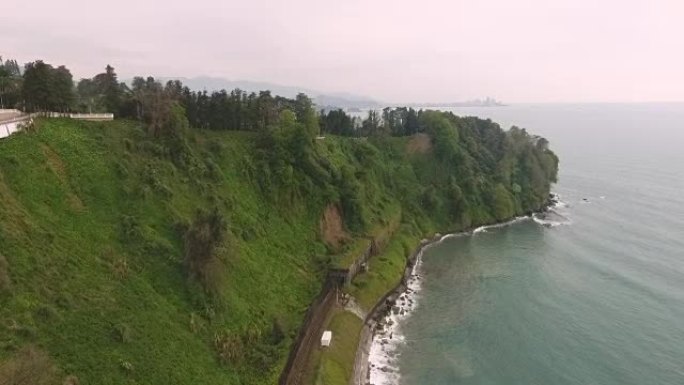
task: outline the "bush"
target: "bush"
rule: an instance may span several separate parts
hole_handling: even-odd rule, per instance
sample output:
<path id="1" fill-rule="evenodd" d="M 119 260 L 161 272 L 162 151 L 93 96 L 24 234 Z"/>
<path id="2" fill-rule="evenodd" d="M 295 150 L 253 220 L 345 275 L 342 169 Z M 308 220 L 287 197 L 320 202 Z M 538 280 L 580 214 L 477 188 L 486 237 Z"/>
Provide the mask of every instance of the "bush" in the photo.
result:
<path id="1" fill-rule="evenodd" d="M 56 320 L 59 318 L 59 314 L 55 308 L 49 305 L 41 305 L 36 309 L 35 314 L 36 318 L 43 322 L 48 322 Z"/>
<path id="2" fill-rule="evenodd" d="M 280 343 L 285 337 L 285 328 L 281 319 L 275 317 L 273 320 L 271 331 L 271 340 L 272 344 L 276 345 Z"/>
<path id="3" fill-rule="evenodd" d="M 126 138 L 124 138 L 123 142 L 126 150 L 129 151 L 131 151 L 133 148 L 133 143 L 130 139 Z"/>
<path id="4" fill-rule="evenodd" d="M 121 233 L 124 240 L 129 241 L 135 241 L 139 240 L 143 238 L 143 234 L 141 226 L 139 221 L 136 217 L 132 216 L 123 215 L 121 218 Z"/>
<path id="5" fill-rule="evenodd" d="M 128 343 L 132 340 L 132 335 L 131 328 L 126 324 L 118 324 L 114 326 L 113 332 L 113 336 L 116 341 L 122 343 Z"/>
<path id="6" fill-rule="evenodd" d="M 134 365 L 128 361 L 126 360 L 120 360 L 119 364 L 121 369 L 128 374 L 131 374 L 134 370 Z"/>
<path id="7" fill-rule="evenodd" d="M 239 336 L 229 333 L 216 333 L 214 337 L 214 344 L 220 360 L 223 364 L 237 364 L 244 356 L 244 344 L 242 340 Z"/>
<path id="8" fill-rule="evenodd" d="M 126 258 L 124 256 L 113 261 L 112 268 L 112 272 L 116 278 L 121 280 L 127 278 L 130 272 L 130 269 Z"/>
<path id="9" fill-rule="evenodd" d="M 128 177 L 129 173 L 128 169 L 124 163 L 118 160 L 115 164 L 115 168 L 116 172 L 119 177 L 123 178 Z"/>
<path id="10" fill-rule="evenodd" d="M 196 216 L 193 222 L 187 230 L 184 237 L 185 249 L 185 264 L 190 277 L 200 282 L 206 292 L 216 294 L 219 292 L 223 276 L 223 265 L 217 253 L 217 249 L 224 241 L 226 237 L 227 225 L 225 220 L 217 208 L 210 212 L 199 211 Z"/>

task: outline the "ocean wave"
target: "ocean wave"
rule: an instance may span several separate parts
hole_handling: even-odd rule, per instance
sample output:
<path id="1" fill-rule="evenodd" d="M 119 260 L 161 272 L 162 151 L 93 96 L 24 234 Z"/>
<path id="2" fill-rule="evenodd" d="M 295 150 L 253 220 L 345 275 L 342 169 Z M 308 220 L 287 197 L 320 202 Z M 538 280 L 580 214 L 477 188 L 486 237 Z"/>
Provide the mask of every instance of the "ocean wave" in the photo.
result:
<path id="1" fill-rule="evenodd" d="M 400 377 L 398 363 L 399 347 L 405 343 L 405 338 L 401 330 L 400 326 L 415 310 L 418 304 L 419 294 L 422 284 L 422 277 L 419 273 L 422 262 L 422 254 L 427 247 L 420 251 L 407 283 L 407 290 L 399 296 L 395 305 L 383 320 L 382 327 L 375 332 L 369 353 L 369 379 L 371 384 L 378 385 L 394 385 L 398 383 Z M 453 235 L 449 234 L 440 238 L 439 242 Z"/>
<path id="2" fill-rule="evenodd" d="M 558 194 L 552 194 L 553 196 L 552 200 L 553 202 L 546 211 L 533 214 L 531 217 L 534 222 L 545 227 L 554 227 L 571 224 L 572 222 L 569 217 L 569 213 L 567 211 L 569 204 L 562 200 L 561 196 Z"/>
<path id="3" fill-rule="evenodd" d="M 469 232 L 452 233 L 440 236 L 438 240 L 423 247 L 419 253 L 407 283 L 407 289 L 400 295 L 392 309 L 384 318 L 373 335 L 369 353 L 369 383 L 375 385 L 395 385 L 399 383 L 400 375 L 398 362 L 400 347 L 407 342 L 400 326 L 411 316 L 418 306 L 423 278 L 420 274 L 424 252 L 431 247 L 449 238 L 479 234 L 491 229 L 503 227 L 531 219 L 538 223 L 548 227 L 553 227 L 570 221 L 563 215 L 556 211 L 569 206 L 557 194 L 553 194 L 552 203 L 545 213 L 517 217 L 507 222 L 479 227 Z M 559 220 L 552 220 L 539 216 L 552 214 L 558 216 Z"/>
<path id="4" fill-rule="evenodd" d="M 547 227 L 555 227 L 565 225 L 567 225 L 571 223 L 570 221 L 560 221 L 544 219 L 539 217 L 535 215 L 535 216 L 532 217 L 533 221 L 538 224 Z"/>
<path id="5" fill-rule="evenodd" d="M 506 222 L 491 225 L 481 226 L 475 229 L 470 233 L 474 235 L 485 232 L 491 229 L 500 228 L 512 225 L 513 224 L 530 219 L 530 216 L 520 216 Z"/>

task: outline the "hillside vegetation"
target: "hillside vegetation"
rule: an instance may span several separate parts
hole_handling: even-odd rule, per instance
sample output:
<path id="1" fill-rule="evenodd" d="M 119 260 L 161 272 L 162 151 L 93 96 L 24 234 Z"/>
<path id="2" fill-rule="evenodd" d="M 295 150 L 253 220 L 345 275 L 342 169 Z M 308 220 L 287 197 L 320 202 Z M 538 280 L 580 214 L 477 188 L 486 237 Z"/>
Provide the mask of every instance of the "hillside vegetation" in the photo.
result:
<path id="1" fill-rule="evenodd" d="M 418 239 L 434 231 L 453 231 L 502 220 L 541 208 L 547 200 L 551 183 L 555 181 L 558 161 L 544 139 L 533 137 L 517 127 L 505 132 L 490 121 L 430 111 L 416 114 L 418 135 L 394 137 L 379 132 L 363 138 L 332 136 L 316 140 L 306 116 L 283 110 L 274 124 L 253 132 L 189 129 L 181 108 L 172 107 L 171 116 L 155 128 L 154 116 L 142 122 L 124 120 L 102 123 L 53 119 L 38 121 L 31 131 L 0 141 L 0 379 L 30 373 L 36 384 L 275 384 L 308 305 L 319 291 L 328 267 L 339 263 L 367 236 L 391 228 L 400 245 L 387 248 L 403 259 L 411 246 L 401 240 Z M 388 283 L 369 276 L 353 289 L 365 307 L 375 293 L 388 289 Z M 387 261 L 398 271 L 404 268 L 396 259 Z"/>

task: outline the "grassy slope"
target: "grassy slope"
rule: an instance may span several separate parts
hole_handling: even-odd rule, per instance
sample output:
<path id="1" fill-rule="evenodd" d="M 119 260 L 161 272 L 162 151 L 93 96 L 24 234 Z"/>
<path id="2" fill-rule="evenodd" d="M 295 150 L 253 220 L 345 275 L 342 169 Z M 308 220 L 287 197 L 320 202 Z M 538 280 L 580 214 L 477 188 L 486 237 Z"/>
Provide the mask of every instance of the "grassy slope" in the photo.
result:
<path id="1" fill-rule="evenodd" d="M 66 374 L 76 374 L 83 383 L 115 384 L 126 383 L 238 383 L 237 377 L 272 384 L 289 349 L 287 342 L 270 347 L 280 363 L 268 363 L 266 373 L 249 363 L 219 366 L 211 341 L 216 331 L 240 332 L 256 329 L 258 335 L 268 335 L 274 317 L 283 321 L 289 334 L 293 334 L 308 304 L 317 291 L 320 280 L 310 260 L 324 247 L 317 242 L 315 209 L 281 214 L 261 204 L 259 194 L 244 176 L 241 162 L 249 149 L 249 139 L 240 133 L 202 135 L 195 149 L 203 152 L 211 140 L 220 140 L 224 148 L 214 158 L 223 171 L 216 183 L 193 182 L 192 173 L 175 169 L 170 162 L 135 148 L 145 137 L 133 123 L 117 122 L 106 124 L 46 121 L 37 133 L 13 137 L 0 143 L 0 252 L 8 259 L 11 290 L 0 295 L 0 357 L 9 355 L 14 348 L 30 343 L 44 346 Z M 229 215 L 236 251 L 227 261 L 228 272 L 224 305 L 217 307 L 189 287 L 182 268 L 182 246 L 173 226 L 180 221 L 190 219 L 197 208 L 218 204 Z M 134 217 L 141 235 L 132 239 L 123 235 L 123 216 Z M 142 176 L 151 170 L 163 187 L 151 188 Z M 133 364 L 133 371 L 122 369 L 123 361 Z M 121 269 L 129 272 L 119 279 Z M 168 197 L 163 188 L 173 192 Z"/>
<path id="2" fill-rule="evenodd" d="M 383 253 L 370 261 L 370 272 L 360 275 L 349 289 L 365 310 L 399 281 L 407 255 L 425 234 L 468 226 L 464 221 L 455 225 L 444 175 L 452 165 L 438 162 L 431 151 L 407 155 L 407 138 L 365 139 L 329 137 L 314 144 L 311 163 L 300 167 L 328 175 L 325 186 L 292 163 L 298 190 L 276 184 L 277 173 L 258 161 L 255 133 L 191 131 L 188 138 L 190 162 L 178 166 L 168 148 L 149 138 L 137 124 L 129 122 L 88 123 L 65 120 L 42 121 L 37 132 L 15 136 L 0 142 L 0 251 L 9 265 L 10 289 L 0 290 L 0 364 L 23 346 L 36 345 L 46 350 L 65 375 L 74 374 L 84 383 L 113 384 L 132 383 L 157 384 L 273 384 L 277 380 L 307 306 L 320 289 L 326 265 L 344 265 L 366 246 L 370 235 L 388 242 Z M 230 240 L 221 252 L 226 274 L 218 299 L 209 297 L 185 277 L 181 228 L 192 220 L 197 210 L 217 207 L 229 222 Z M 340 310 L 330 319 L 335 335 L 350 336 L 317 357 L 314 376 L 319 384 L 343 384 L 349 375 L 361 320 Z M 353 237 L 342 250 L 330 250 L 319 240 L 319 222 L 326 204 L 337 203 L 351 191 L 364 231 L 349 229 Z M 215 346 L 215 336 L 229 336 L 237 357 L 220 364 Z M 483 209 L 480 197 L 470 195 L 473 216 Z M 491 214 L 484 212 L 468 224 L 490 220 Z M 274 323 L 283 328 L 284 338 L 275 338 Z M 437 199 L 427 193 L 437 191 Z M 484 174 L 477 181 L 492 176 Z"/>

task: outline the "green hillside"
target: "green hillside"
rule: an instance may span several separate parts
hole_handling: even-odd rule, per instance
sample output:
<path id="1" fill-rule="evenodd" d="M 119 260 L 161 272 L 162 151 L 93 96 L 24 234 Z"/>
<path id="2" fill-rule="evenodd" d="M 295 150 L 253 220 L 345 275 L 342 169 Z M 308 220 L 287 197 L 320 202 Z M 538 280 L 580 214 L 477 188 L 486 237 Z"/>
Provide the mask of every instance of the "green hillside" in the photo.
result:
<path id="1" fill-rule="evenodd" d="M 102 123 L 54 119 L 38 121 L 34 130 L 0 141 L 0 376 L 9 377 L 28 367 L 37 383 L 60 383 L 64 380 L 86 384 L 275 384 L 309 303 L 317 295 L 328 267 L 342 263 L 365 236 L 386 233 L 405 243 L 435 231 L 443 232 L 506 219 L 542 207 L 557 171 L 557 158 L 546 147 L 546 142 L 517 129 L 505 132 L 492 122 L 434 112 L 421 116 L 422 133 L 413 136 L 356 138 L 330 136 L 315 141 L 282 118 L 278 129 L 263 132 L 183 130 L 171 137 L 153 137 L 141 123 L 124 120 Z M 351 288 L 365 306 L 393 282 L 361 276 L 361 284 Z M 391 260 L 387 262 L 398 271 L 404 266 Z"/>

